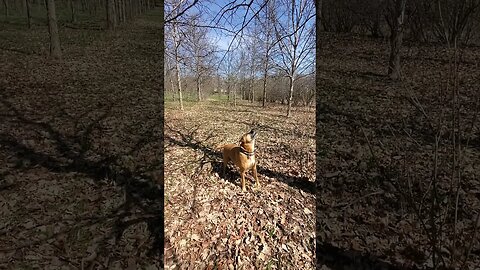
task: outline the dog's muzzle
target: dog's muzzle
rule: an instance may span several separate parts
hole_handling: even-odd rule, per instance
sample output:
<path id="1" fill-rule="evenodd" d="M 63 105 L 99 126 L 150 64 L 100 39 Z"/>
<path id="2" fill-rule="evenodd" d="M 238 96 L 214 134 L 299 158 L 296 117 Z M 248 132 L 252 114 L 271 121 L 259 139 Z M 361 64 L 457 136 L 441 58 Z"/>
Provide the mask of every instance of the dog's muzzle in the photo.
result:
<path id="1" fill-rule="evenodd" d="M 249 133 L 252 139 L 255 139 L 256 135 L 257 135 L 256 131 L 252 129 Z"/>

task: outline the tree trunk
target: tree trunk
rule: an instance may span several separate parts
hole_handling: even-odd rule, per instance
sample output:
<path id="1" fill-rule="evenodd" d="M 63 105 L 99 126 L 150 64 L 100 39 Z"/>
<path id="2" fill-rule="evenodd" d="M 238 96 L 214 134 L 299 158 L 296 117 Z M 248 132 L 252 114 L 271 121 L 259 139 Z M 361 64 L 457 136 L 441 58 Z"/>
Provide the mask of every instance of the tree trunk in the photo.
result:
<path id="1" fill-rule="evenodd" d="M 122 0 L 116 0 L 116 12 L 117 10 L 116 14 L 117 20 L 119 24 L 123 22 L 122 19 L 122 13 L 121 9 L 122 3 L 121 5 Z"/>
<path id="2" fill-rule="evenodd" d="M 255 99 L 255 93 L 254 82 L 252 78 L 251 89 L 251 103 L 254 103 Z"/>
<path id="3" fill-rule="evenodd" d="M 180 73 L 180 65 L 179 48 L 180 44 L 179 37 L 177 31 L 177 26 L 178 25 L 174 24 L 173 29 L 173 36 L 175 49 L 174 54 L 175 52 L 175 62 L 176 78 L 177 82 L 178 96 L 180 105 L 180 109 L 183 110 L 183 102 L 182 91 Z"/>
<path id="4" fill-rule="evenodd" d="M 391 79 L 396 80 L 401 78 L 400 61 L 400 50 L 402 45 L 403 33 L 398 31 L 392 31 L 390 41 L 390 55 L 389 60 L 388 75 L 389 75 Z"/>
<path id="5" fill-rule="evenodd" d="M 115 16 L 115 20 L 118 24 L 120 20 L 119 21 L 118 10 L 119 10 L 118 8 L 118 4 L 119 0 L 114 0 L 114 2 L 113 2 L 115 13 L 114 11 Z"/>
<path id="6" fill-rule="evenodd" d="M 231 98 L 231 94 L 230 85 L 228 81 L 227 82 L 227 99 L 230 103 Z"/>
<path id="7" fill-rule="evenodd" d="M 401 48 L 403 40 L 404 14 L 405 15 L 406 0 L 393 0 L 393 2 L 390 11 L 390 18 L 386 18 L 388 23 L 391 31 L 390 40 L 390 54 L 389 59 L 388 74 L 391 79 L 396 80 L 401 78 L 400 53 Z"/>
<path id="8" fill-rule="evenodd" d="M 107 24 L 107 29 L 110 30 L 115 30 L 116 26 L 115 11 L 114 4 L 114 0 L 107 0 L 106 3 Z"/>
<path id="9" fill-rule="evenodd" d="M 9 11 L 8 0 L 3 0 L 3 2 L 5 9 L 5 17 L 7 21 L 9 16 Z"/>
<path id="10" fill-rule="evenodd" d="M 267 61 L 268 57 L 267 55 L 266 63 L 264 71 L 263 86 L 263 92 L 262 107 L 266 107 L 266 100 L 267 96 L 266 92 L 267 84 L 267 76 L 268 60 Z"/>
<path id="11" fill-rule="evenodd" d="M 71 15 L 71 22 L 74 23 L 76 22 L 75 5 L 75 2 L 74 1 L 76 0 L 69 0 Z"/>
<path id="12" fill-rule="evenodd" d="M 49 32 L 50 38 L 50 56 L 56 59 L 61 59 L 62 54 L 61 52 L 59 36 L 56 16 L 55 5 L 55 1 L 53 0 L 46 0 L 47 5 L 48 25 Z"/>
<path id="13" fill-rule="evenodd" d="M 235 84 L 233 87 L 234 99 L 234 107 L 236 107 L 237 103 L 236 88 Z"/>
<path id="14" fill-rule="evenodd" d="M 178 91 L 178 95 L 180 107 L 181 110 L 185 109 L 183 107 L 183 99 L 182 94 L 181 81 L 179 69 L 179 65 L 178 62 L 179 60 L 177 56 L 176 58 L 176 69 L 175 67 L 176 73 L 177 87 Z"/>
<path id="15" fill-rule="evenodd" d="M 173 80 L 171 75 L 168 76 L 171 84 L 173 97 L 173 101 L 175 101 L 175 88 Z"/>
<path id="16" fill-rule="evenodd" d="M 31 22 L 30 9 L 29 0 L 25 0 L 26 11 L 27 19 L 28 28 L 30 29 L 31 27 Z"/>
<path id="17" fill-rule="evenodd" d="M 121 8 L 122 22 L 126 22 L 127 18 L 126 17 L 126 1 L 124 0 L 121 1 L 122 5 Z"/>
<path id="18" fill-rule="evenodd" d="M 25 3 L 25 1 L 19 0 L 21 1 L 17 1 L 20 2 L 20 10 L 22 15 L 24 15 L 26 10 Z M 16 0 L 15 2 L 17 2 Z"/>
<path id="19" fill-rule="evenodd" d="M 287 101 L 288 105 L 287 116 L 288 118 L 291 114 L 292 102 L 293 98 L 294 82 L 294 77 L 293 75 L 289 77 L 289 97 Z"/>
<path id="20" fill-rule="evenodd" d="M 122 13 L 122 1 L 124 0 L 117 0 L 117 10 L 116 8 L 117 19 L 118 23 L 119 23 L 123 22 Z"/>
<path id="21" fill-rule="evenodd" d="M 202 97 L 201 99 L 201 93 L 200 82 L 200 78 L 197 78 L 196 86 L 197 90 L 197 101 L 201 101 Z"/>

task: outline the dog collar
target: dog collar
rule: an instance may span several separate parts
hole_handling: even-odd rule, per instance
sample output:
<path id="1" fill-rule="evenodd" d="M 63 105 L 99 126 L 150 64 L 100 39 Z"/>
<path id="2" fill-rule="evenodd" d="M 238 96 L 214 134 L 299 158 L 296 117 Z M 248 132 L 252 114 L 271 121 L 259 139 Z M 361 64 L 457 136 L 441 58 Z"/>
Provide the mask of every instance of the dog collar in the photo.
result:
<path id="1" fill-rule="evenodd" d="M 248 152 L 247 150 L 240 146 L 240 152 L 250 157 L 250 156 L 254 156 L 255 152 L 255 150 L 251 152 Z"/>

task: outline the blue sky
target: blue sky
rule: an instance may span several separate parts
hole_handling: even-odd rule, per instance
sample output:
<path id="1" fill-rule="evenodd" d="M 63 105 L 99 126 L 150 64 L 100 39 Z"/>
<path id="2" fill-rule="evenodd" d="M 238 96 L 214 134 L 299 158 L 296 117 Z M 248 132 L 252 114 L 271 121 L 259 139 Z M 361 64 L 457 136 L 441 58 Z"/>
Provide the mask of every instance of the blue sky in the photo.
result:
<path id="1" fill-rule="evenodd" d="M 228 18 L 228 22 L 224 17 L 218 25 L 217 23 L 219 19 L 218 15 L 222 8 L 234 0 L 221 0 L 217 1 L 213 0 L 207 1 L 201 1 L 200 4 L 191 9 L 188 13 L 200 13 L 204 20 L 203 25 L 218 26 L 226 28 L 232 31 L 236 31 L 240 29 L 246 9 L 245 7 L 239 7 L 232 17 Z M 233 34 L 227 31 L 223 31 L 216 29 L 210 29 L 209 32 L 210 39 L 220 52 L 218 53 L 218 57 L 223 58 L 228 47 L 233 38 Z M 251 10 L 249 11 L 247 19 L 251 18 L 254 12 L 258 10 L 260 5 L 264 1 L 255 1 Z M 251 0 L 235 0 L 234 5 L 242 3 L 247 3 Z M 314 25 L 314 19 L 313 19 L 308 24 Z M 239 41 L 237 36 L 235 43 Z M 228 15 L 232 15 L 231 11 Z"/>

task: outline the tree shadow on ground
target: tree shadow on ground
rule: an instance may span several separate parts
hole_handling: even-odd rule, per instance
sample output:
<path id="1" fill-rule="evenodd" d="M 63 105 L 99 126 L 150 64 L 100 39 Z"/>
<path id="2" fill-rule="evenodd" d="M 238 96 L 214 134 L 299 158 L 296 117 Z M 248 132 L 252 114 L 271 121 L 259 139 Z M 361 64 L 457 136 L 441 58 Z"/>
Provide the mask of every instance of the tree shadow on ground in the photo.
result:
<path id="1" fill-rule="evenodd" d="M 214 137 L 213 132 L 207 135 L 205 139 L 198 140 L 194 137 L 199 127 L 193 129 L 189 134 L 187 134 L 170 126 L 166 123 L 165 128 L 175 134 L 178 138 L 167 135 L 165 137 L 166 142 L 180 146 L 202 151 L 204 155 L 200 162 L 205 163 L 210 163 L 212 166 L 212 171 L 216 173 L 222 177 L 223 171 L 222 156 L 220 151 L 216 151 L 203 143 Z M 314 182 L 310 181 L 307 177 L 299 177 L 287 175 L 283 173 L 274 171 L 268 168 L 261 166 L 257 166 L 257 169 L 259 176 L 264 175 L 282 182 L 292 187 L 314 195 L 316 188 Z M 236 183 L 233 179 L 237 176 L 238 178 L 238 171 L 229 169 L 226 173 L 225 180 L 229 181 L 235 184 Z"/>
<path id="2" fill-rule="evenodd" d="M 101 115 L 84 127 L 77 130 L 74 135 L 69 135 L 54 127 L 51 123 L 32 120 L 25 116 L 12 104 L 4 97 L 0 96 L 0 105 L 4 106 L 9 113 L 0 115 L 0 120 L 15 127 L 33 131 L 40 135 L 42 140 L 49 143 L 55 149 L 54 153 L 44 151 L 26 144 L 22 138 L 18 138 L 7 131 L 0 133 L 0 145 L 12 154 L 17 161 L 17 169 L 28 170 L 36 166 L 40 166 L 57 173 L 76 173 L 84 175 L 96 181 L 98 185 L 107 177 L 123 188 L 125 195 L 125 202 L 111 213 L 107 213 L 103 218 L 114 219 L 113 227 L 99 245 L 101 249 L 99 253 L 105 254 L 109 252 L 104 247 L 109 239 L 114 238 L 117 242 L 129 227 L 141 223 L 147 223 L 149 233 L 148 237 L 153 240 L 147 252 L 151 256 L 159 256 L 161 265 L 163 265 L 164 230 L 163 213 L 163 185 L 158 185 L 154 182 L 163 182 L 163 175 L 158 174 L 163 165 L 163 160 L 135 169 L 127 168 L 121 161 L 121 157 L 125 155 L 132 155 L 145 148 L 148 142 L 155 140 L 164 141 L 153 134 L 154 127 L 149 128 L 150 132 L 138 140 L 133 147 L 120 154 L 112 154 L 100 153 L 92 148 L 94 140 L 92 133 L 96 131 L 101 131 L 101 121 L 107 118 L 111 113 L 112 105 L 103 111 Z M 69 119 L 73 122 L 79 123 L 81 119 Z M 98 222 L 102 218 L 94 218 Z M 28 244 L 20 247 L 29 246 Z"/>

